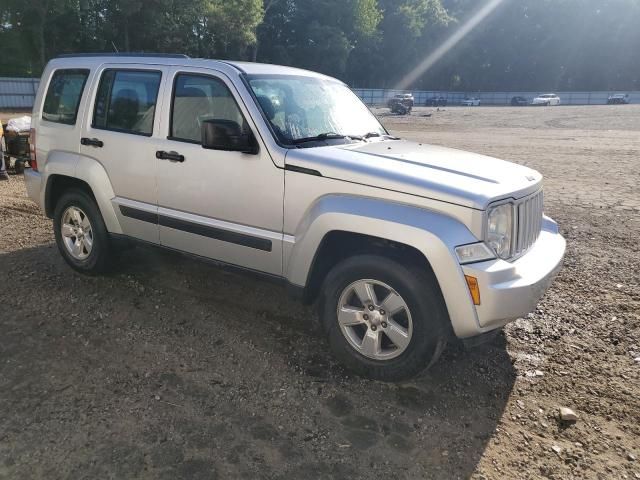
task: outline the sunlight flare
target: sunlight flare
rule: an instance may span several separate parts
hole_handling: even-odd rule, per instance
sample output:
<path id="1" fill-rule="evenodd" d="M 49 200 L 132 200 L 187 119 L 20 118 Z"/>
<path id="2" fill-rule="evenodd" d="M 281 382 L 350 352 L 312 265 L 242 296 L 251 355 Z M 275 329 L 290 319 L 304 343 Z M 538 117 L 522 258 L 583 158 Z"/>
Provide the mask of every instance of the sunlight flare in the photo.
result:
<path id="1" fill-rule="evenodd" d="M 395 88 L 399 90 L 404 90 L 408 88 L 439 60 L 463 39 L 477 26 L 495 10 L 505 0 L 490 0 L 432 52 L 399 82 Z"/>

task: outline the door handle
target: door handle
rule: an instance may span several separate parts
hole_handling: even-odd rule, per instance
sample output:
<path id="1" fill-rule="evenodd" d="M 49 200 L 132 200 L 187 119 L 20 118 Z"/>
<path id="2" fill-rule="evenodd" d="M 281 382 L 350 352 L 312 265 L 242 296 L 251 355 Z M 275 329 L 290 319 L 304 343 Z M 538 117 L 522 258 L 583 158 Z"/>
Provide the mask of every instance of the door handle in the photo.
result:
<path id="1" fill-rule="evenodd" d="M 81 139 L 81 144 L 85 146 L 91 146 L 99 148 L 103 147 L 104 143 L 100 140 L 96 138 L 92 138 L 92 139 L 84 137 L 82 138 Z"/>
<path id="2" fill-rule="evenodd" d="M 182 155 L 174 151 L 167 152 L 165 151 L 157 151 L 156 154 L 156 158 L 163 160 L 169 160 L 173 162 L 179 162 L 181 163 L 185 161 L 185 157 Z"/>

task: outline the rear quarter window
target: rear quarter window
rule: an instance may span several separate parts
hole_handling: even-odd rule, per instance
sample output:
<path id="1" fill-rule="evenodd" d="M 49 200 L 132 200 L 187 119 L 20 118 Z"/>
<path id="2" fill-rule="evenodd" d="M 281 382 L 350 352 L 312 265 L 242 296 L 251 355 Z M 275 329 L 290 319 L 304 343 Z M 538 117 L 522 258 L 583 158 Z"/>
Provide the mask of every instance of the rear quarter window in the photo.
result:
<path id="1" fill-rule="evenodd" d="M 61 69 L 54 72 L 51 78 L 45 99 L 42 114 L 42 119 L 47 121 L 69 125 L 75 125 L 79 108 L 80 102 L 89 73 L 89 70 L 83 69 Z"/>

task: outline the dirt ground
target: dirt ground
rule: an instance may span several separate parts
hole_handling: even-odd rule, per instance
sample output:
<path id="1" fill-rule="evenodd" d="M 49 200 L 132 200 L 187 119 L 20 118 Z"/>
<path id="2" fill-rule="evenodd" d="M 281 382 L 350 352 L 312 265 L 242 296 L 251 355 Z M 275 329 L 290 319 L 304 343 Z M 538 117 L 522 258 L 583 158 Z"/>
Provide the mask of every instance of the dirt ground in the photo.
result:
<path id="1" fill-rule="evenodd" d="M 22 177 L 0 183 L 0 367 L 0 478 L 137 478 L 394 479 L 451 478 L 500 479 L 559 478 L 640 479 L 640 125 L 640 106 L 416 109 L 410 117 L 396 117 L 377 110 L 389 130 L 402 137 L 484 153 L 531 166 L 545 174 L 546 212 L 558 221 L 569 243 L 565 267 L 534 313 L 509 325 L 492 343 L 472 350 L 450 349 L 426 376 L 403 384 L 384 384 L 351 376 L 335 363 L 312 319 L 312 311 L 287 298 L 282 288 L 229 273 L 175 254 L 139 248 L 124 254 L 110 275 L 90 278 L 76 274 L 64 264 L 54 245 L 51 224 L 26 197 Z M 578 422 L 567 426 L 556 418 L 560 406 L 574 409 Z"/>

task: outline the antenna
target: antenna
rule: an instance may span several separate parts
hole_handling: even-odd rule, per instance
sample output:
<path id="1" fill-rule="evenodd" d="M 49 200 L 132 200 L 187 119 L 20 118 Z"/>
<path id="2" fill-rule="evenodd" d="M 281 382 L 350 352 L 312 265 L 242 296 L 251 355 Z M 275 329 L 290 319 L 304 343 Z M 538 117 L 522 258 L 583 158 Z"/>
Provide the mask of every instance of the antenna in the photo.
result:
<path id="1" fill-rule="evenodd" d="M 111 43 L 116 53 L 119 53 L 119 51 L 116 46 L 114 42 L 112 40 Z"/>

